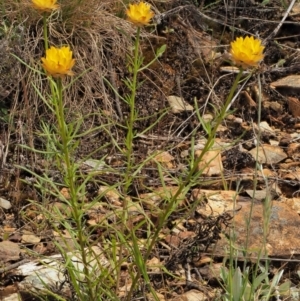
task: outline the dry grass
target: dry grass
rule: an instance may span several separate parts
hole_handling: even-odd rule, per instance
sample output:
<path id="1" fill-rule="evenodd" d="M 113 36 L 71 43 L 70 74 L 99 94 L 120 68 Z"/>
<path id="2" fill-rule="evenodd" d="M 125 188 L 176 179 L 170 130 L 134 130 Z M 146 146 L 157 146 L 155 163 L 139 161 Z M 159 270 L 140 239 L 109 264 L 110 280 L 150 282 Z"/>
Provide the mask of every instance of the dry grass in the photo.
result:
<path id="1" fill-rule="evenodd" d="M 86 118 L 85 129 L 93 127 L 94 123 L 99 124 L 107 123 L 107 116 L 112 121 L 117 121 L 122 113 L 120 101 L 111 88 L 102 79 L 107 78 L 117 90 L 122 87 L 121 79 L 125 77 L 126 56 L 131 46 L 131 38 L 134 34 L 135 30 L 127 21 L 119 17 L 124 15 L 124 4 L 119 0 L 100 1 L 96 0 L 70 1 L 61 1 L 61 9 L 50 16 L 48 21 L 49 29 L 49 45 L 59 46 L 65 44 L 70 46 L 76 59 L 75 74 L 74 78 L 68 80 L 74 82 L 66 97 L 66 108 L 70 107 L 69 118 Z M 42 16 L 26 2 L 21 5 L 14 0 L 9 0 L 2 4 L 5 24 L 8 28 L 8 32 L 3 36 L 0 42 L 3 46 L 1 50 L 10 60 L 8 65 L 7 60 L 0 62 L 0 70 L 5 70 L 6 78 L 0 78 L 1 87 L 8 87 L 2 91 L 3 96 L 10 92 L 15 93 L 8 98 L 15 103 L 7 103 L 7 107 L 12 108 L 11 115 L 25 125 L 27 129 L 22 132 L 22 142 L 32 147 L 35 143 L 40 144 L 33 136 L 34 132 L 39 132 L 39 126 L 38 119 L 53 123 L 53 117 L 38 96 L 33 86 L 34 84 L 45 96 L 48 90 L 48 82 L 41 78 L 40 74 L 29 69 L 10 56 L 10 52 L 16 55 L 33 69 L 41 70 L 40 59 L 44 54 Z M 104 110 L 106 114 L 98 114 Z M 91 118 L 91 114 L 98 115 Z M 143 36 L 147 36 L 146 31 Z"/>

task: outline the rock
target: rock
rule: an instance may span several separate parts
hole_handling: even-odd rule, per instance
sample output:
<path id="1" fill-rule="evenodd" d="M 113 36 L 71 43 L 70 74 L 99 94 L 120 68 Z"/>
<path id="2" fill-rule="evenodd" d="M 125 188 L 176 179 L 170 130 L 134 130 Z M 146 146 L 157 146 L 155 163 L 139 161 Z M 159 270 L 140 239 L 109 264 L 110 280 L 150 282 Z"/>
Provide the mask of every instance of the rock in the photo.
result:
<path id="1" fill-rule="evenodd" d="M 10 209 L 12 207 L 11 202 L 6 200 L 2 198 L 0 198 L 0 207 L 4 209 Z"/>
<path id="2" fill-rule="evenodd" d="M 120 194 L 117 190 L 116 188 L 107 186 L 100 186 L 98 191 L 98 195 L 102 197 L 102 196 L 106 197 L 111 204 L 118 206 L 122 206 L 122 204 L 120 200 Z"/>
<path id="3" fill-rule="evenodd" d="M 141 194 L 140 193 L 139 198 L 142 202 L 143 206 L 148 209 L 150 210 L 159 205 L 160 201 L 164 200 L 169 199 L 174 196 L 177 192 L 179 188 L 178 186 L 166 186 L 164 187 L 159 187 L 154 190 L 150 193 Z M 186 196 L 182 193 L 176 198 L 179 200 L 183 201 L 185 197 Z"/>
<path id="4" fill-rule="evenodd" d="M 210 263 L 210 264 L 205 266 L 201 268 L 199 268 L 199 271 L 201 275 L 205 280 L 210 281 L 221 281 L 220 277 L 222 269 L 226 269 L 226 268 L 223 263 Z"/>
<path id="5" fill-rule="evenodd" d="M 223 172 L 223 166 L 221 156 L 221 152 L 220 148 L 215 150 L 211 150 L 206 152 L 201 160 L 198 165 L 198 170 L 203 172 L 201 173 L 206 176 L 221 175 Z M 198 157 L 202 154 L 202 150 L 196 150 L 195 152 L 195 156 Z"/>
<path id="6" fill-rule="evenodd" d="M 300 215 L 300 199 L 299 197 L 296 197 L 292 198 L 288 198 L 283 201 L 286 204 L 299 215 Z"/>
<path id="7" fill-rule="evenodd" d="M 69 189 L 65 187 L 61 189 L 60 192 L 61 195 L 64 199 L 69 200 L 71 199 L 70 192 L 69 194 Z"/>
<path id="8" fill-rule="evenodd" d="M 104 162 L 100 160 L 91 159 L 84 161 L 82 164 L 83 169 L 91 171 L 98 171 L 103 170 L 104 166 L 105 166 L 105 162 Z"/>
<path id="9" fill-rule="evenodd" d="M 12 275 L 18 275 L 25 278 L 18 283 L 18 290 L 22 293 L 31 293 L 40 295 L 47 294 L 47 290 L 56 290 L 58 282 L 61 285 L 60 288 L 59 294 L 66 297 L 70 295 L 71 289 L 66 274 L 65 261 L 60 254 L 57 254 L 46 258 L 26 263 L 13 270 L 15 271 Z M 101 248 L 95 246 L 90 250 L 86 249 L 86 255 L 89 262 L 90 272 L 94 275 L 95 279 L 101 274 L 101 268 L 109 268 L 109 262 L 105 257 Z M 78 252 L 70 252 L 66 254 L 78 272 L 75 274 L 78 278 L 78 282 L 84 281 L 83 266 L 81 257 Z M 19 299 L 3 299 L 7 301 L 21 300 Z"/>
<path id="10" fill-rule="evenodd" d="M 160 152 L 156 155 L 153 157 L 152 161 L 156 161 L 160 163 L 165 167 L 170 169 L 175 168 L 174 163 L 173 163 L 175 159 L 169 152 L 165 151 L 164 152 Z"/>
<path id="11" fill-rule="evenodd" d="M 204 114 L 202 117 L 203 121 L 208 122 L 209 122 L 213 121 L 214 117 L 213 119 L 213 115 L 209 114 Z"/>
<path id="12" fill-rule="evenodd" d="M 179 113 L 186 111 L 193 111 L 194 108 L 184 100 L 180 97 L 176 96 L 168 96 L 167 99 L 171 108 L 171 110 L 174 114 Z"/>
<path id="13" fill-rule="evenodd" d="M 300 87 L 300 75 L 291 75 L 280 79 L 270 84 L 271 88 L 290 88 L 299 89 Z"/>
<path id="14" fill-rule="evenodd" d="M 291 143 L 288 145 L 287 152 L 288 156 L 293 159 L 295 160 L 299 159 L 300 155 L 299 153 L 300 149 L 300 143 Z"/>
<path id="15" fill-rule="evenodd" d="M 294 97 L 288 97 L 287 100 L 288 100 L 288 104 L 289 110 L 293 117 L 298 118 L 296 117 L 300 117 L 300 100 Z"/>
<path id="16" fill-rule="evenodd" d="M 156 292 L 156 294 L 158 298 L 159 301 L 166 301 L 165 296 L 163 294 Z M 147 296 L 147 300 L 150 301 L 157 301 L 150 292 L 149 294 L 148 292 Z"/>
<path id="17" fill-rule="evenodd" d="M 258 151 L 256 147 L 250 151 L 249 152 L 255 160 L 258 153 L 258 162 L 264 164 L 264 163 L 271 164 L 276 164 L 283 160 L 287 158 L 287 154 L 278 146 L 274 146 L 266 144 L 263 145 L 258 147 Z"/>
<path id="18" fill-rule="evenodd" d="M 22 237 L 22 243 L 25 243 L 36 244 L 40 242 L 41 238 L 40 238 L 33 234 L 23 234 Z"/>
<path id="19" fill-rule="evenodd" d="M 234 200 L 238 201 L 237 191 L 220 191 L 212 190 L 196 189 L 198 188 L 192 190 L 192 196 L 194 200 L 205 199 L 206 201 L 204 206 L 197 209 L 197 213 L 201 214 L 208 217 L 211 216 L 217 216 L 222 214 L 227 211 L 233 211 L 237 206 Z"/>
<path id="20" fill-rule="evenodd" d="M 281 258 L 289 258 L 294 254 L 300 254 L 300 242 L 299 238 L 300 218 L 296 210 L 284 203 L 274 201 L 270 209 L 270 215 L 268 232 L 266 240 L 267 248 L 269 256 L 275 256 Z M 233 221 L 235 234 L 236 239 L 234 243 L 236 250 L 244 250 L 246 241 L 247 231 L 247 219 L 250 219 L 249 239 L 248 248 L 249 253 L 254 260 L 263 246 L 263 226 L 266 221 L 264 219 L 264 202 L 255 202 L 253 205 L 251 218 L 249 215 L 251 211 L 252 202 L 248 202 L 240 202 L 236 205 L 238 210 L 234 213 Z M 222 239 L 217 242 L 216 253 L 222 253 L 222 249 L 228 248 L 228 238 L 223 237 Z M 234 229 L 230 229 L 231 234 Z"/>
<path id="21" fill-rule="evenodd" d="M 20 298 L 22 298 L 19 293 L 14 293 L 8 296 L 5 296 L 0 299 L 3 301 L 18 301 L 23 300 Z"/>
<path id="22" fill-rule="evenodd" d="M 244 191 L 248 194 L 248 195 L 250 198 L 254 198 L 254 199 L 262 201 L 266 199 L 266 197 L 270 197 L 272 199 L 276 196 L 281 194 L 281 192 L 279 188 L 277 187 L 275 188 L 279 190 L 277 192 L 275 189 L 269 188 L 271 189 L 256 190 L 248 189 Z"/>
<path id="23" fill-rule="evenodd" d="M 10 241 L 4 241 L 0 242 L 0 261 L 6 262 L 14 260 L 12 261 L 15 261 L 20 260 L 20 256 L 21 250 L 18 244 Z"/>
<path id="24" fill-rule="evenodd" d="M 126 197 L 127 201 L 127 206 L 128 214 L 131 216 L 135 215 L 144 214 L 144 210 L 143 209 L 138 202 L 133 202 L 131 198 L 128 196 Z"/>
<path id="25" fill-rule="evenodd" d="M 191 290 L 190 290 L 181 295 L 171 299 L 171 301 L 204 301 L 208 300 L 208 296 L 207 296 L 202 292 L 198 290 L 193 290 L 195 289 Z"/>
<path id="26" fill-rule="evenodd" d="M 271 146 L 278 146 L 279 145 L 279 141 L 271 139 L 270 138 L 269 142 Z"/>
<path id="27" fill-rule="evenodd" d="M 161 266 L 163 266 L 161 262 L 158 257 L 153 257 L 153 258 L 147 261 L 146 263 L 148 270 L 152 273 L 159 273 L 163 272 L 161 270 Z"/>
<path id="28" fill-rule="evenodd" d="M 262 130 L 262 131 L 270 133 L 271 135 L 275 135 L 275 132 L 274 131 L 269 125 L 266 121 L 264 121 L 259 124 L 259 125 Z"/>

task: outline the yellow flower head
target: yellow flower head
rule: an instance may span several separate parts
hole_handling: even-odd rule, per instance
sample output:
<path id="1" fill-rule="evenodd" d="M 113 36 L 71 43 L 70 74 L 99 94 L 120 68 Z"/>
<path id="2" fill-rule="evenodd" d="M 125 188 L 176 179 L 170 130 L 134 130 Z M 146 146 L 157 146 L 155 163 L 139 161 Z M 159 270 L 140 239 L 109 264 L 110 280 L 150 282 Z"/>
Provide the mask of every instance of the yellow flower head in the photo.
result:
<path id="1" fill-rule="evenodd" d="M 60 48 L 58 48 L 51 46 L 50 48 L 46 50 L 46 57 L 41 58 L 43 68 L 44 68 L 48 75 L 52 75 L 54 77 L 62 77 L 65 75 L 73 75 L 73 72 L 71 70 L 75 63 L 75 59 L 72 58 L 72 52 L 69 47 L 70 46 L 64 46 Z"/>
<path id="2" fill-rule="evenodd" d="M 41 11 L 51 11 L 56 9 L 60 6 L 57 4 L 56 5 L 57 0 L 32 0 L 33 7 Z"/>
<path id="3" fill-rule="evenodd" d="M 141 3 L 129 4 L 129 8 L 126 12 L 129 21 L 138 26 L 148 25 L 151 19 L 154 15 L 149 4 L 144 2 L 139 2 Z"/>
<path id="4" fill-rule="evenodd" d="M 233 42 L 231 42 L 231 48 L 230 53 L 235 64 L 244 68 L 251 67 L 256 67 L 263 58 L 264 56 L 263 51 L 265 47 L 261 45 L 261 40 L 253 38 L 253 36 L 250 37 L 246 36 L 245 38 L 239 37 Z"/>

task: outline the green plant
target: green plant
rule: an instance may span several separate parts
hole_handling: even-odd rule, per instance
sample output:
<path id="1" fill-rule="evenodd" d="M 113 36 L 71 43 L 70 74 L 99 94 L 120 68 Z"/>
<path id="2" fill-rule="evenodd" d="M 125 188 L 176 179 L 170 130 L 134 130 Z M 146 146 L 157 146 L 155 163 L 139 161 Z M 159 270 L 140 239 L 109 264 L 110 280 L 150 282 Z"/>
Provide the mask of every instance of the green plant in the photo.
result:
<path id="1" fill-rule="evenodd" d="M 262 242 L 260 248 L 257 253 L 256 263 L 252 264 L 249 259 L 250 255 L 249 245 L 251 224 L 254 205 L 255 193 L 257 189 L 258 175 L 259 170 L 263 175 L 261 164 L 256 164 L 253 186 L 253 194 L 249 214 L 246 220 L 246 240 L 242 250 L 235 246 L 236 239 L 235 226 L 233 223 L 233 228 L 230 234 L 229 241 L 229 250 L 228 269 L 224 267 L 221 270 L 221 275 L 222 285 L 226 293 L 221 299 L 228 301 L 270 300 L 273 296 L 277 297 L 281 294 L 289 291 L 290 283 L 286 282 L 280 285 L 279 282 L 283 274 L 283 270 L 278 271 L 270 282 L 269 278 L 269 266 L 267 246 L 267 240 L 269 229 L 272 204 L 270 193 L 267 194 L 263 204 L 263 221 Z M 259 92 L 258 109 L 258 117 L 257 124 L 260 124 L 261 118 L 261 82 L 259 74 L 258 77 Z M 244 262 L 241 269 L 237 263 L 241 254 Z M 259 128 L 256 138 L 259 144 L 261 140 L 261 129 Z M 267 190 L 269 193 L 269 186 L 268 179 L 263 176 Z M 258 163 L 258 150 L 257 148 L 256 159 Z M 264 265 L 259 261 L 264 258 Z"/>
<path id="2" fill-rule="evenodd" d="M 232 301 L 263 300 L 265 301 L 270 300 L 271 297 L 275 296 L 279 296 L 286 295 L 290 288 L 290 282 L 285 282 L 279 285 L 279 283 L 283 274 L 284 270 L 280 270 L 277 274 L 276 272 L 271 282 L 269 279 L 269 274 L 265 266 L 264 266 L 259 263 L 256 263 L 258 268 L 254 275 L 251 275 L 253 271 L 248 267 L 242 271 L 238 266 L 230 268 L 230 272 L 225 268 L 221 268 L 221 278 L 224 284 L 225 284 L 226 292 L 221 299 L 224 301 Z"/>
<path id="3" fill-rule="evenodd" d="M 197 118 L 203 130 L 206 141 L 200 156 L 195 156 L 195 143 L 196 129 L 191 135 L 191 154 L 188 160 L 186 169 L 180 176 L 176 177 L 158 162 L 153 163 L 158 172 L 158 180 L 166 195 L 160 208 L 155 208 L 155 222 L 145 213 L 142 202 L 131 200 L 134 181 L 138 178 L 143 167 L 155 157 L 149 153 L 142 162 L 137 163 L 134 153 L 134 146 L 137 138 L 154 127 L 155 122 L 140 133 L 135 128 L 135 124 L 141 120 L 136 105 L 137 92 L 144 82 L 139 80 L 139 74 L 150 67 L 152 63 L 161 57 L 166 49 L 164 45 L 157 49 L 150 63 L 145 64 L 140 45 L 141 35 L 141 27 L 149 18 L 139 20 L 140 15 L 130 14 L 137 26 L 133 46 L 127 57 L 128 69 L 130 76 L 123 80 L 129 92 L 127 96 L 120 95 L 112 83 L 106 82 L 127 107 L 129 114 L 127 120 L 108 123 L 83 131 L 83 119 L 87 117 L 71 110 L 65 102 L 66 97 L 75 81 L 68 81 L 65 75 L 70 75 L 72 60 L 68 65 L 64 73 L 52 72 L 52 68 L 47 70 L 47 64 L 43 64 L 48 74 L 47 79 L 44 73 L 40 73 L 40 82 L 49 88 L 48 95 L 40 90 L 41 84 L 33 85 L 43 103 L 53 117 L 54 123 L 46 119 L 40 120 L 39 137 L 42 141 L 42 149 L 27 148 L 46 159 L 48 164 L 42 174 L 23 167 L 35 177 L 35 187 L 40 193 L 41 203 L 33 202 L 43 216 L 45 220 L 59 236 L 54 238 L 57 247 L 64 259 L 64 265 L 75 297 L 81 300 L 117 300 L 124 299 L 131 300 L 138 289 L 142 278 L 144 292 L 150 292 L 155 300 L 159 300 L 149 277 L 147 263 L 160 239 L 160 234 L 168 222 L 170 216 L 175 212 L 189 190 L 196 185 L 203 172 L 199 165 L 206 153 L 210 151 L 214 144 L 218 128 L 229 113 L 228 111 L 243 73 L 242 68 L 234 81 L 225 103 L 218 109 L 214 107 L 214 119 L 208 123 L 201 117 L 200 110 L 196 105 Z M 237 266 L 234 244 L 234 235 L 231 239 L 232 252 L 229 272 L 221 272 L 227 300 L 236 300 L 251 296 L 268 296 L 268 292 L 260 284 L 267 285 L 267 273 L 258 265 L 253 282 L 249 269 L 240 270 Z M 94 150 L 83 158 L 79 158 L 77 153 L 81 139 L 86 135 L 103 133 L 111 139 L 110 144 L 117 149 L 124 164 L 119 170 L 106 165 L 106 156 L 97 159 L 92 169 L 86 175 L 81 169 L 81 165 L 92 158 Z M 107 173 L 118 175 L 118 180 L 111 186 L 101 179 L 101 184 L 106 185 L 106 189 L 91 200 L 86 201 L 87 185 L 94 182 L 97 175 Z M 98 206 L 109 211 L 97 225 L 89 226 L 85 219 L 86 212 Z M 126 287 L 126 294 L 120 298 L 118 294 L 122 285 L 122 270 L 126 264 L 131 281 L 130 286 Z M 111 191 L 118 191 L 122 208 L 101 200 Z M 62 1 L 62 20 L 69 19 L 65 12 L 72 14 L 83 1 L 72 2 L 72 9 L 68 10 L 69 1 Z M 48 15 L 43 12 L 43 33 L 47 60 L 48 41 L 51 37 L 51 32 L 48 36 Z M 125 138 L 121 142 L 116 140 L 111 131 L 112 125 L 126 132 Z M 108 266 L 101 263 L 93 247 L 101 242 L 101 251 L 109 263 Z M 165 179 L 166 175 L 178 186 L 176 193 L 169 193 Z M 44 282 L 45 292 L 60 300 L 67 298 L 51 292 L 51 288 Z M 144 218 L 132 224 L 131 214 L 132 208 Z M 51 177 L 49 171 L 51 165 L 59 174 L 58 178 Z M 52 199 L 64 205 L 62 209 L 52 205 Z M 266 232 L 268 223 L 268 211 L 266 210 Z M 110 218 L 115 219 L 113 224 L 106 222 Z M 101 111 L 92 115 L 105 114 Z M 77 257 L 77 261 L 72 260 L 72 256 Z M 95 239 L 95 233 L 101 233 Z M 81 75 L 75 80 L 80 81 Z M 254 62 L 260 61 L 260 56 Z M 192 204 L 194 209 L 198 204 Z M 273 287 L 278 284 L 279 278 Z M 166 273 L 170 273 L 161 267 Z"/>

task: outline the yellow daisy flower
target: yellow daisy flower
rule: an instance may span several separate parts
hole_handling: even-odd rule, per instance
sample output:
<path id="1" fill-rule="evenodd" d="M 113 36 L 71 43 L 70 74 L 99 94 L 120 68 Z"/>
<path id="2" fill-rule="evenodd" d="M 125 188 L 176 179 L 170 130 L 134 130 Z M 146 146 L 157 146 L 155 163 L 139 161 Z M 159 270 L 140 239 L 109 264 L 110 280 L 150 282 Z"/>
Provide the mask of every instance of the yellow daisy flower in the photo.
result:
<path id="1" fill-rule="evenodd" d="M 42 58 L 41 57 L 42 65 L 48 75 L 52 75 L 54 77 L 62 77 L 66 75 L 73 75 L 73 72 L 71 70 L 75 63 L 75 59 L 72 58 L 72 52 L 69 47 L 70 46 L 64 46 L 60 48 L 58 48 L 51 46 L 50 48 L 46 50 L 46 56 Z"/>
<path id="2" fill-rule="evenodd" d="M 141 3 L 129 4 L 129 8 L 126 12 L 129 21 L 133 23 L 134 25 L 139 26 L 148 25 L 151 19 L 154 15 L 149 4 L 144 2 L 139 2 Z"/>
<path id="3" fill-rule="evenodd" d="M 231 46 L 230 53 L 232 57 L 232 59 L 235 64 L 244 68 L 251 67 L 257 67 L 260 61 L 263 60 L 264 56 L 263 52 L 265 47 L 263 46 L 262 45 L 260 40 L 253 37 L 246 36 L 245 38 L 241 37 L 239 37 L 233 42 L 231 42 Z"/>
<path id="4" fill-rule="evenodd" d="M 45 11 L 51 11 L 56 9 L 60 6 L 57 4 L 57 0 L 32 0 L 32 3 L 33 7 L 39 10 L 44 12 Z"/>

